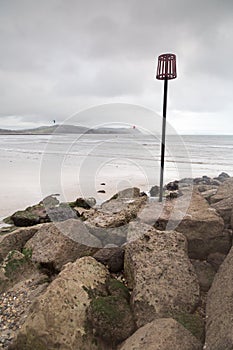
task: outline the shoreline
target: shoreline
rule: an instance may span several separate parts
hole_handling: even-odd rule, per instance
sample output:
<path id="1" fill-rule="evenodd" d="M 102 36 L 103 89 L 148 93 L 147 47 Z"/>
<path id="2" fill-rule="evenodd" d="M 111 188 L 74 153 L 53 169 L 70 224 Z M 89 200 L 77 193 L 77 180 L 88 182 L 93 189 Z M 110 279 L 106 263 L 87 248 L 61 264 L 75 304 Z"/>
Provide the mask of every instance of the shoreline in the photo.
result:
<path id="1" fill-rule="evenodd" d="M 16 212 L 25 212 L 27 208 L 31 208 L 36 207 L 38 203 L 42 203 L 45 198 L 54 197 L 61 203 L 73 203 L 78 198 L 93 198 L 96 204 L 96 208 L 100 207 L 104 203 L 109 200 L 113 196 L 120 191 L 126 190 L 130 188 L 138 188 L 141 192 L 146 194 L 150 200 L 151 197 L 155 202 L 159 200 L 159 186 L 155 185 L 150 187 L 146 186 L 146 190 L 141 186 L 125 186 L 117 189 L 104 183 L 100 183 L 99 190 L 100 194 L 96 190 L 96 196 L 88 196 L 78 195 L 74 196 L 72 191 L 70 191 L 70 196 L 64 197 L 57 193 L 50 193 L 44 197 L 40 197 L 38 200 L 25 205 L 20 208 L 15 206 L 15 210 L 11 210 L 5 215 L 0 217 L 0 229 L 6 229 L 11 226 L 4 220 L 10 217 Z M 230 177 L 230 175 L 222 171 L 217 177 L 212 178 L 208 176 L 204 175 L 202 177 L 192 178 L 186 178 L 178 180 L 174 180 L 164 184 L 164 190 L 170 186 L 170 189 L 174 190 L 176 188 L 172 188 L 170 184 L 178 183 L 181 188 L 186 186 L 188 183 L 188 186 L 201 185 L 209 185 L 213 184 L 217 186 L 216 189 L 221 183 L 221 182 Z M 154 187 L 156 190 L 156 196 L 150 194 Z M 108 189 L 111 188 L 111 190 Z M 165 200 L 165 194 L 164 197 Z"/>

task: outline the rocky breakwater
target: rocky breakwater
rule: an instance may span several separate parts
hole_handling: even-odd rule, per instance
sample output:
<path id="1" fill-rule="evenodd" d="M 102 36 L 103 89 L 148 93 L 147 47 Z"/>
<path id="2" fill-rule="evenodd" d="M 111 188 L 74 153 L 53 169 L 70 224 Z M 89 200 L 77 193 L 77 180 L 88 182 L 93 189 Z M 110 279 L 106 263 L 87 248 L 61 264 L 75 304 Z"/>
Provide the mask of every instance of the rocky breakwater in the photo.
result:
<path id="1" fill-rule="evenodd" d="M 51 349 L 70 350 L 82 349 L 87 350 L 134 350 L 150 349 L 171 350 L 199 350 L 205 347 L 212 350 L 233 348 L 230 331 L 232 327 L 231 312 L 231 280 L 232 252 L 231 248 L 232 208 L 228 208 L 227 221 L 224 212 L 212 206 L 224 199 L 223 194 L 231 198 L 229 187 L 233 179 L 224 175 L 212 180 L 206 176 L 198 179 L 186 179 L 169 186 L 167 197 L 162 204 L 133 188 L 120 192 L 99 207 L 87 204 L 85 199 L 61 205 L 70 208 L 75 215 L 66 217 L 59 212 L 59 220 L 39 224 L 40 220 L 31 227 L 16 227 L 15 221 L 12 233 L 2 232 L 0 249 L 1 259 L 1 271 L 0 275 L 1 287 L 0 304 L 4 317 L 4 334 L 0 338 L 1 347 L 13 350 Z M 56 201 L 48 206 L 61 207 Z"/>

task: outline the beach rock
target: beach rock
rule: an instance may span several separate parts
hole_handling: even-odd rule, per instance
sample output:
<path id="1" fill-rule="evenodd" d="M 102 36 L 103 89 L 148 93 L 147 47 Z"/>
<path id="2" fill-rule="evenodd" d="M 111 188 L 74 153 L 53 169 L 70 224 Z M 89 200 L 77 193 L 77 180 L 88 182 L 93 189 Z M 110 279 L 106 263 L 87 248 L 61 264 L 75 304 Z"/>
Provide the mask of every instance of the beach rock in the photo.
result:
<path id="1" fill-rule="evenodd" d="M 96 201 L 95 198 L 91 197 L 89 198 L 77 198 L 75 202 L 73 204 L 72 202 L 72 206 L 78 207 L 86 209 L 89 209 L 96 205 Z"/>
<path id="2" fill-rule="evenodd" d="M 175 191 L 179 189 L 179 181 L 175 180 L 177 181 L 170 182 L 164 187 L 169 191 Z"/>
<path id="3" fill-rule="evenodd" d="M 188 249 L 189 257 L 193 259 L 204 260 L 207 258 L 210 253 L 218 252 L 227 253 L 230 248 L 230 244 L 229 237 L 223 231 L 224 225 L 223 220 L 214 208 L 210 207 L 207 201 L 203 198 L 199 192 L 194 190 L 193 192 L 185 191 L 183 196 L 166 202 L 164 205 L 163 210 L 156 222 L 154 226 L 162 230 L 167 229 L 175 229 L 185 235 L 188 241 Z"/>
<path id="4" fill-rule="evenodd" d="M 15 226 L 23 227 L 28 226 L 33 226 L 41 223 L 50 222 L 50 220 L 43 204 L 37 204 L 37 205 L 30 207 L 26 208 L 25 210 L 21 210 L 16 212 L 10 217 L 13 222 Z"/>
<path id="5" fill-rule="evenodd" d="M 215 271 L 216 272 L 217 272 L 219 268 L 225 259 L 226 257 L 226 255 L 221 253 L 213 253 L 209 255 L 207 259 L 207 262 L 212 266 Z"/>
<path id="6" fill-rule="evenodd" d="M 129 338 L 119 347 L 119 350 L 143 350 L 145 349 L 150 350 L 202 350 L 202 345 L 191 333 L 175 320 L 171 318 L 161 318 L 153 321 L 147 324 L 140 328 Z"/>
<path id="7" fill-rule="evenodd" d="M 217 191 L 218 187 L 219 186 L 209 185 L 198 185 L 194 187 L 197 188 L 199 192 L 202 192 L 200 193 L 205 192 L 210 190 L 214 190 Z"/>
<path id="8" fill-rule="evenodd" d="M 193 267 L 187 255 L 187 243 L 185 237 L 180 233 L 173 231 L 162 232 L 152 228 L 139 239 L 132 241 L 125 245 L 125 259 L 124 266 L 125 276 L 128 283 L 128 287 L 132 289 L 131 302 L 137 326 L 140 327 L 151 321 L 155 318 L 165 317 L 179 313 L 190 313 L 194 311 L 199 301 L 199 284 Z"/>
<path id="9" fill-rule="evenodd" d="M 95 211 L 92 216 L 87 219 L 87 223 L 93 226 L 104 228 L 115 228 L 126 224 L 133 219 L 136 218 L 139 212 L 142 207 L 146 202 L 148 196 L 140 196 L 140 191 L 136 188 L 131 188 L 122 191 L 113 196 L 111 199 L 103 203 L 98 211 Z"/>
<path id="10" fill-rule="evenodd" d="M 226 179 L 219 187 L 217 193 L 213 196 L 211 198 L 211 203 L 215 203 L 227 198 L 232 198 L 233 196 L 233 177 Z"/>
<path id="11" fill-rule="evenodd" d="M 193 185 L 193 183 L 194 179 L 192 178 L 181 178 L 183 179 L 179 180 L 179 185 L 180 189 L 181 187 L 185 187 L 189 186 L 188 187 Z"/>
<path id="12" fill-rule="evenodd" d="M 194 185 L 210 185 L 211 183 L 211 178 L 207 176 L 204 175 L 204 176 L 196 178 L 193 181 Z"/>
<path id="13" fill-rule="evenodd" d="M 60 271 L 63 265 L 70 262 L 87 255 L 92 255 L 102 246 L 101 242 L 97 238 L 90 234 L 85 225 L 79 220 L 70 219 L 63 222 L 46 224 L 42 226 L 30 240 L 26 243 L 25 247 L 32 250 L 32 261 L 39 263 L 43 266 L 49 266 L 55 270 Z"/>
<path id="14" fill-rule="evenodd" d="M 225 198 L 219 201 L 212 204 L 211 207 L 215 209 L 223 219 L 224 220 L 225 228 L 229 228 L 233 227 L 231 224 L 231 219 L 233 207 L 233 194 L 232 197 Z"/>
<path id="15" fill-rule="evenodd" d="M 131 188 L 127 188 L 121 191 L 120 191 L 116 194 L 109 200 L 116 199 L 131 199 L 140 197 L 140 189 L 135 187 Z M 108 200 L 107 202 L 109 202 Z"/>
<path id="16" fill-rule="evenodd" d="M 105 247 L 96 252 L 93 256 L 96 260 L 103 264 L 107 266 L 110 272 L 115 272 L 113 273 L 119 272 L 123 270 L 124 262 L 124 249 L 120 247 L 111 247 L 107 248 Z"/>
<path id="17" fill-rule="evenodd" d="M 91 301 L 90 296 L 91 293 L 97 293 L 99 288 L 101 290 L 105 284 L 108 277 L 108 271 L 104 266 L 91 257 L 84 257 L 72 263 L 68 263 L 56 279 L 50 284 L 45 292 L 36 299 L 25 322 L 19 331 L 14 342 L 9 350 L 26 350 L 44 349 L 48 350 L 59 349 L 70 349 L 96 350 L 100 348 L 92 335 L 87 332 L 86 325 L 86 311 Z"/>
<path id="18" fill-rule="evenodd" d="M 228 173 L 223 172 L 222 173 L 217 176 L 219 177 L 213 178 L 216 180 L 220 182 L 223 182 L 229 178 L 231 177 L 227 174 Z"/>
<path id="19" fill-rule="evenodd" d="M 206 326 L 206 338 L 205 349 L 208 350 L 233 349 L 233 335 L 232 331 L 233 325 L 232 311 L 233 307 L 233 300 L 232 296 L 233 286 L 233 250 L 232 248 L 228 255 L 220 267 L 216 275 L 211 288 L 208 294 L 206 312 L 207 317 Z"/>
<path id="20" fill-rule="evenodd" d="M 38 230 L 42 225 L 36 225 L 36 226 L 24 228 L 20 228 L 16 230 L 13 232 L 0 236 L 0 262 L 6 257 L 9 252 L 13 250 L 17 250 L 21 251 L 28 240 L 33 237 L 33 236 Z"/>
<path id="21" fill-rule="evenodd" d="M 59 196 L 58 194 L 56 195 L 50 195 L 46 197 L 40 202 L 38 203 L 41 205 L 45 206 L 47 208 L 53 208 L 58 205 L 59 205 L 59 200 L 55 197 Z"/>
<path id="22" fill-rule="evenodd" d="M 72 208 L 76 206 L 76 202 L 68 203 L 59 203 L 59 200 L 55 197 L 59 195 L 51 195 L 42 200 L 38 204 L 28 207 L 24 210 L 16 211 L 12 216 L 7 219 L 12 221 L 15 226 L 23 227 L 36 225 L 42 223 L 47 223 L 53 221 L 63 221 L 67 220 L 71 218 L 77 218 L 77 213 Z M 82 200 L 82 204 L 86 203 L 86 205 L 89 208 L 94 199 L 90 198 L 85 200 L 79 199 Z"/>
<path id="23" fill-rule="evenodd" d="M 68 204 L 64 203 L 62 203 L 58 206 L 53 208 L 47 208 L 46 211 L 47 214 L 49 219 L 48 221 L 55 222 L 61 222 L 70 219 L 77 219 L 78 217 L 77 212 L 71 208 Z"/>
<path id="24" fill-rule="evenodd" d="M 211 179 L 211 185 L 216 186 L 217 187 L 221 185 L 221 181 L 220 181 L 216 179 Z"/>
<path id="25" fill-rule="evenodd" d="M 159 192 L 159 186 L 155 185 L 156 186 L 152 186 L 149 192 L 151 197 L 155 197 L 158 196 Z"/>
<path id="26" fill-rule="evenodd" d="M 101 241 L 103 248 L 107 245 L 112 244 L 117 246 L 120 247 L 126 242 L 127 238 L 127 226 L 129 225 L 125 225 L 113 228 L 111 227 L 99 227 L 89 223 L 89 220 L 83 222 L 90 233 L 91 234 L 96 237 Z"/>
<path id="27" fill-rule="evenodd" d="M 201 192 L 201 193 L 204 199 L 205 198 L 208 202 L 209 204 L 211 200 L 210 200 L 212 196 L 216 194 L 217 190 L 218 189 L 214 188 L 212 189 L 207 190 L 203 192 Z M 199 191 L 200 193 L 200 190 Z"/>
<path id="28" fill-rule="evenodd" d="M 47 277 L 40 271 L 38 269 L 36 265 L 32 263 L 31 258 L 31 251 L 29 250 L 23 249 L 22 252 L 15 250 L 10 251 L 6 257 L 0 265 L 1 276 L 5 275 L 5 281 L 0 278 L 0 291 L 5 292 L 15 287 L 19 283 L 29 279 L 39 279 L 44 281 Z"/>
<path id="29" fill-rule="evenodd" d="M 127 226 L 127 242 L 130 242 L 136 240 L 140 238 L 149 231 L 154 228 L 152 226 L 144 223 L 138 220 L 134 220 L 136 221 L 131 221 Z"/>
<path id="30" fill-rule="evenodd" d="M 207 262 L 206 261 L 192 260 L 192 263 L 194 267 L 196 274 L 197 275 L 201 291 L 208 292 L 213 282 L 214 276 L 215 278 L 215 273 L 216 273 L 212 266 Z"/>
<path id="31" fill-rule="evenodd" d="M 164 209 L 165 204 L 161 202 L 158 202 L 158 200 L 153 200 L 149 199 L 138 213 L 137 217 L 139 220 L 141 222 L 145 224 L 152 225 L 152 226 L 155 225 L 157 226 L 157 221 L 161 215 Z M 166 202 L 168 201 L 167 199 Z"/>

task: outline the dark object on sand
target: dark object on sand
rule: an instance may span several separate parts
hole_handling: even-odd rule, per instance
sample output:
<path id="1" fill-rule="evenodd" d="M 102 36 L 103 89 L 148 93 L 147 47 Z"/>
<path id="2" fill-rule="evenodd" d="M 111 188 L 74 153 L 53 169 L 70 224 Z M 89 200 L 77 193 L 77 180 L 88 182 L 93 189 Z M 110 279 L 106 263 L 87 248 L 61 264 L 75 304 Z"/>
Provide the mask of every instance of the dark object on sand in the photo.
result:
<path id="1" fill-rule="evenodd" d="M 166 185 L 166 189 L 169 191 L 175 191 L 179 189 L 179 181 L 175 180 L 177 181 L 170 182 Z"/>
<path id="2" fill-rule="evenodd" d="M 149 192 L 151 197 L 156 197 L 159 193 L 159 186 L 155 185 L 156 186 L 152 186 Z"/>
<path id="3" fill-rule="evenodd" d="M 106 193 L 106 191 L 104 190 L 98 190 L 97 193 Z"/>

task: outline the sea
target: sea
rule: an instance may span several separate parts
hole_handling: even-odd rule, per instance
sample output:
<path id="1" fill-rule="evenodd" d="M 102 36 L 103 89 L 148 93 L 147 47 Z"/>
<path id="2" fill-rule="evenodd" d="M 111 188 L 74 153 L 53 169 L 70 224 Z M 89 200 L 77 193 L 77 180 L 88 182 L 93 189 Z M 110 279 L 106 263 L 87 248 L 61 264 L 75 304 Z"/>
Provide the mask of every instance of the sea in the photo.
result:
<path id="1" fill-rule="evenodd" d="M 38 202 L 50 194 L 57 194 L 61 201 L 72 201 L 79 197 L 94 197 L 100 203 L 110 198 L 113 194 L 122 189 L 134 186 L 138 187 L 143 191 L 148 192 L 151 187 L 159 184 L 160 170 L 160 141 L 155 135 L 131 134 L 94 134 L 78 135 L 65 134 L 61 135 L 0 135 L 0 220 L 18 210 L 23 209 Z M 233 176 L 233 135 L 227 136 L 168 135 L 166 139 L 166 149 L 164 175 L 164 183 L 187 177 L 200 177 L 204 175 L 215 177 L 223 171 Z"/>

